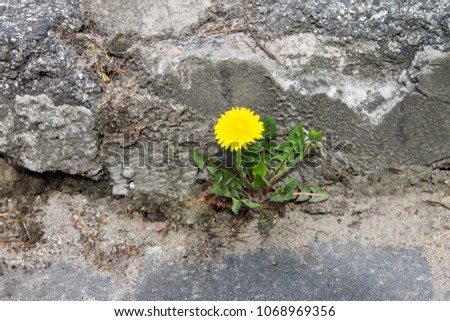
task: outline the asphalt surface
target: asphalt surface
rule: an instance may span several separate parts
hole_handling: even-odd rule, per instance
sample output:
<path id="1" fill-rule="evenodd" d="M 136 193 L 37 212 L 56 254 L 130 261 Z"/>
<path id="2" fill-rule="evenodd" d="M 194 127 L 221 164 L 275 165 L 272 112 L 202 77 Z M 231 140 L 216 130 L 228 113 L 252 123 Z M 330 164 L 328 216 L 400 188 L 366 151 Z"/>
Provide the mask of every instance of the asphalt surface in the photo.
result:
<path id="1" fill-rule="evenodd" d="M 82 270 L 63 262 L 59 262 L 44 270 L 28 275 L 17 273 L 8 273 L 2 276 L 1 299 L 6 300 L 112 300 L 253 300 L 431 300 L 433 296 L 432 284 L 428 264 L 422 255 L 420 249 L 411 250 L 388 247 L 363 247 L 355 243 L 350 243 L 343 245 L 329 245 L 322 243 L 314 243 L 302 253 L 294 253 L 289 251 L 269 252 L 255 252 L 237 256 L 231 255 L 198 263 L 176 262 L 167 261 L 159 263 L 150 258 L 146 258 L 146 269 L 142 273 L 136 285 L 131 290 L 122 288 L 104 272 L 92 269 Z"/>

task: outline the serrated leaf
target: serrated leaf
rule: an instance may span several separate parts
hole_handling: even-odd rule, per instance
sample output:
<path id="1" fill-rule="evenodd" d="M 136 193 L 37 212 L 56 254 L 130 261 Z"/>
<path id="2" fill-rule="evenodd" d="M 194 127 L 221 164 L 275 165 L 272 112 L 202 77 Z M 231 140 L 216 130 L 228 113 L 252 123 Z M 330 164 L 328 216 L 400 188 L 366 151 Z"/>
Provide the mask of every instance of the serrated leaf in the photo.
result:
<path id="1" fill-rule="evenodd" d="M 290 156 L 291 155 L 293 155 L 293 144 L 289 142 L 285 142 L 287 143 L 282 143 L 281 145 L 274 149 L 273 150 L 272 159 L 275 160 L 279 161 L 281 163 L 285 162 Z"/>
<path id="2" fill-rule="evenodd" d="M 270 168 L 268 167 L 270 167 L 272 162 L 271 157 L 269 152 L 265 153 L 264 152 L 264 157 L 263 161 L 265 165 L 266 163 L 266 167 Z"/>
<path id="3" fill-rule="evenodd" d="M 273 195 L 270 199 L 270 201 L 280 203 L 289 201 L 293 198 L 286 194 L 275 194 L 277 195 Z"/>
<path id="4" fill-rule="evenodd" d="M 191 159 L 193 160 L 195 164 L 200 170 L 204 170 L 208 157 L 207 155 L 199 152 L 194 149 L 191 149 L 190 152 Z"/>
<path id="5" fill-rule="evenodd" d="M 242 206 L 242 202 L 239 200 L 235 198 L 233 198 L 232 201 L 233 201 L 231 209 L 233 213 L 237 215 L 239 212 L 240 207 Z"/>
<path id="6" fill-rule="evenodd" d="M 270 141 L 275 141 L 277 137 L 277 130 L 276 123 L 273 117 L 271 116 L 265 117 L 267 118 L 262 119 L 263 125 L 264 123 L 264 134 L 263 134 L 266 139 Z"/>
<path id="7" fill-rule="evenodd" d="M 255 202 L 248 199 L 243 199 L 239 201 L 243 202 L 241 203 L 248 207 L 252 209 L 257 208 L 261 205 L 260 204 Z"/>
<path id="8" fill-rule="evenodd" d="M 312 194 L 308 201 L 308 202 L 313 203 L 323 202 L 323 201 L 327 200 L 330 196 L 330 194 L 328 192 L 321 188 L 317 186 L 310 186 L 309 188 Z"/>
<path id="9" fill-rule="evenodd" d="M 296 202 L 303 202 L 307 201 L 312 203 L 316 203 L 321 202 L 327 200 L 330 196 L 328 192 L 321 188 L 316 186 L 299 186 L 299 192 L 295 192 L 293 197 L 297 197 L 295 201 Z"/>

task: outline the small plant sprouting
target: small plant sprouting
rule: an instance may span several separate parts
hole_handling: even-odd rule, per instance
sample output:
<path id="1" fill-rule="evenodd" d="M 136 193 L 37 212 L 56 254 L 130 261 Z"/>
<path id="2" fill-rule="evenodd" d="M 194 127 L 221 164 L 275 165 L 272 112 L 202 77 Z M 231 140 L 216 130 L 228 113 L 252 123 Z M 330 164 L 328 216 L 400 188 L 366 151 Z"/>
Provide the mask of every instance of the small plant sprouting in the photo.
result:
<path id="1" fill-rule="evenodd" d="M 191 157 L 198 168 L 202 171 L 206 169 L 214 178 L 214 182 L 211 188 L 211 193 L 222 197 L 229 198 L 231 211 L 237 215 L 242 208 L 246 207 L 258 213 L 261 224 L 267 229 L 271 229 L 278 214 L 273 210 L 275 204 L 293 201 L 315 203 L 324 201 L 329 198 L 329 193 L 317 186 L 304 186 L 288 176 L 284 181 L 280 181 L 289 170 L 297 165 L 315 150 L 319 150 L 323 148 L 321 141 L 323 134 L 322 130 L 305 130 L 300 123 L 291 130 L 283 142 L 277 146 L 277 129 L 275 121 L 271 116 L 260 120 L 260 116 L 246 108 L 235 107 L 221 115 L 214 129 L 217 141 L 223 149 L 232 151 L 232 166 L 225 166 L 225 163 L 214 160 L 206 154 L 191 149 Z"/>

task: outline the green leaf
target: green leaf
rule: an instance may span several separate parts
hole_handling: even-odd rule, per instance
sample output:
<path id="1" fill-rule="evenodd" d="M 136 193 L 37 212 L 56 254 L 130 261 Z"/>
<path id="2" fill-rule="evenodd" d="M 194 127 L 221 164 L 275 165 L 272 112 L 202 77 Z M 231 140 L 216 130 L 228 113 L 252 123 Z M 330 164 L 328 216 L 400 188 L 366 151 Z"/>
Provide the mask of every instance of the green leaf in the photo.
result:
<path id="1" fill-rule="evenodd" d="M 217 170 L 217 174 L 216 172 L 214 183 L 211 189 L 211 193 L 227 197 L 239 197 L 240 192 L 243 188 L 243 184 L 239 177 L 228 169 L 221 168 Z"/>
<path id="2" fill-rule="evenodd" d="M 216 175 L 215 176 L 214 184 L 219 185 L 223 179 L 223 175 L 222 172 L 218 171 Z"/>
<path id="3" fill-rule="evenodd" d="M 264 188 L 269 187 L 269 182 L 264 178 L 259 175 L 255 175 L 252 184 L 253 188 L 259 191 L 263 190 Z"/>
<path id="4" fill-rule="evenodd" d="M 291 201 L 294 197 L 293 192 L 294 194 L 294 188 L 296 188 L 297 184 L 297 182 L 291 178 L 287 178 L 286 180 L 286 184 L 284 185 L 279 186 L 275 191 L 270 200 L 274 202 L 282 202 Z"/>
<path id="5" fill-rule="evenodd" d="M 231 197 L 232 195 L 230 189 L 227 187 L 226 186 L 222 187 L 220 185 L 216 184 L 214 184 L 211 189 L 211 193 L 222 196 Z"/>
<path id="6" fill-rule="evenodd" d="M 270 167 L 272 162 L 269 150 L 268 152 L 264 153 L 263 158 L 264 158 L 263 161 L 266 166 L 267 167 L 269 168 Z"/>
<path id="7" fill-rule="evenodd" d="M 292 199 L 292 196 L 290 196 L 282 191 L 279 191 L 278 188 L 275 192 L 275 193 L 270 199 L 270 201 L 280 203 L 284 202 L 289 201 Z"/>
<path id="8" fill-rule="evenodd" d="M 259 164 L 262 160 L 263 147 L 261 141 L 257 141 L 257 142 L 251 145 L 246 149 L 242 151 L 242 165 L 245 169 L 249 168 L 251 169 L 254 165 Z"/>
<path id="9" fill-rule="evenodd" d="M 289 142 L 292 142 L 294 146 L 293 147 L 295 152 L 298 153 L 303 153 L 303 148 L 305 140 L 304 133 L 304 131 L 301 123 L 298 123 L 297 126 L 292 129 L 287 138 Z"/>
<path id="10" fill-rule="evenodd" d="M 311 142 L 320 142 L 323 136 L 323 130 L 320 129 L 316 131 L 316 130 L 312 128 L 309 130 L 308 137 Z"/>
<path id="11" fill-rule="evenodd" d="M 312 194 L 311 193 L 311 198 L 307 202 L 314 203 L 322 202 L 326 200 L 330 197 L 330 194 L 326 191 L 323 189 L 317 186 L 311 186 L 309 188 Z"/>
<path id="12" fill-rule="evenodd" d="M 256 202 L 252 201 L 248 199 L 242 199 L 241 202 L 246 206 L 252 209 L 257 208 L 261 205 L 260 204 Z"/>
<path id="13" fill-rule="evenodd" d="M 236 175 L 232 173 L 227 171 L 223 171 L 223 179 L 221 183 L 221 184 L 226 185 L 232 185 L 237 178 L 237 176 Z"/>
<path id="14" fill-rule="evenodd" d="M 231 189 L 230 192 L 230 196 L 227 197 L 232 197 L 236 198 L 240 197 L 239 192 L 237 190 L 233 189 Z"/>
<path id="15" fill-rule="evenodd" d="M 294 144 L 291 142 L 284 142 L 277 146 L 277 147 L 272 149 L 272 151 L 277 152 L 283 152 L 287 154 L 288 153 L 292 150 Z"/>
<path id="16" fill-rule="evenodd" d="M 253 153 L 258 154 L 263 150 L 263 146 L 261 141 L 256 141 L 256 142 L 248 146 L 247 149 L 243 149 L 242 152 L 244 157 L 246 153 Z"/>
<path id="17" fill-rule="evenodd" d="M 239 212 L 240 207 L 242 206 L 242 202 L 239 200 L 235 198 L 233 198 L 232 201 L 233 201 L 231 209 L 233 213 L 237 215 Z"/>
<path id="18" fill-rule="evenodd" d="M 253 166 L 252 170 L 252 174 L 255 176 L 259 175 L 260 176 L 264 179 L 267 174 L 268 170 L 267 166 L 263 163 L 256 164 L 258 165 Z"/>
<path id="19" fill-rule="evenodd" d="M 286 179 L 286 184 L 292 188 L 292 189 L 296 188 L 298 184 L 297 181 L 289 177 L 287 178 Z"/>
<path id="20" fill-rule="evenodd" d="M 194 149 L 191 149 L 190 151 L 190 155 L 195 164 L 200 170 L 204 170 L 208 157 L 207 155 L 199 152 Z"/>
<path id="21" fill-rule="evenodd" d="M 209 163 L 206 167 L 208 171 L 212 176 L 216 176 L 219 171 L 219 168 L 218 170 L 217 166 L 211 164 L 213 163 Z"/>
<path id="22" fill-rule="evenodd" d="M 295 194 L 297 195 L 297 199 L 296 197 L 295 202 L 303 202 L 308 201 L 311 197 L 310 193 L 312 192 L 308 186 L 299 186 L 299 193 Z"/>
<path id="23" fill-rule="evenodd" d="M 262 119 L 262 121 L 264 125 L 264 131 L 263 136 L 269 141 L 275 141 L 277 137 L 277 129 L 275 121 L 273 117 L 271 116 L 265 117 L 267 118 Z"/>

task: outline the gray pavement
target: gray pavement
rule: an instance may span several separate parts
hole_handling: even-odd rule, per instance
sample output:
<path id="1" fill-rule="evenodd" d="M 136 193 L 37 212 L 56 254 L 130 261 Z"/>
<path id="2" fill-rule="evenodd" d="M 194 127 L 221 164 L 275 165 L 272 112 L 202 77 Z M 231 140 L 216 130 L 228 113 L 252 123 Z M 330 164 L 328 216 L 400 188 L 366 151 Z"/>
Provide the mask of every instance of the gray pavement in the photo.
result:
<path id="1" fill-rule="evenodd" d="M 212 259 L 195 264 L 184 262 L 177 263 L 168 261 L 158 263 L 146 258 L 146 269 L 141 275 L 136 285 L 130 289 L 122 288 L 104 273 L 92 269 L 80 270 L 66 263 L 59 262 L 44 270 L 28 275 L 9 272 L 2 276 L 3 289 L 0 296 L 2 300 L 109 300 L 113 299 L 132 300 L 432 300 L 433 294 L 430 273 L 427 261 L 422 255 L 420 249 L 410 250 L 388 247 L 363 247 L 355 243 L 350 243 L 343 245 L 329 245 L 322 243 L 313 243 L 305 253 L 295 253 L 287 251 L 271 252 L 262 251 L 245 254 L 241 256 L 228 255 L 220 259 Z"/>
<path id="2" fill-rule="evenodd" d="M 354 243 L 331 246 L 319 243 L 314 245 L 312 249 L 306 254 L 281 251 L 276 253 L 260 252 L 249 254 L 239 257 L 227 256 L 218 264 L 213 261 L 204 263 L 200 266 L 191 264 L 153 265 L 137 287 L 136 300 L 432 300 L 432 289 L 427 261 L 421 256 L 420 250 L 406 250 L 387 247 L 379 248 L 372 247 L 364 248 Z"/>

